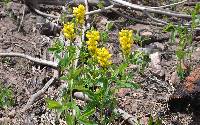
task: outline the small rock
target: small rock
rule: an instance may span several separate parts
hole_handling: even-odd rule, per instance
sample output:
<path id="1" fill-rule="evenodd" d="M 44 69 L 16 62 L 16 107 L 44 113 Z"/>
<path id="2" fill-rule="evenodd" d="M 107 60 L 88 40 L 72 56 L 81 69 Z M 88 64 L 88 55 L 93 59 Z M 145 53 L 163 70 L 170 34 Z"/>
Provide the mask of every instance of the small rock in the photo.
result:
<path id="1" fill-rule="evenodd" d="M 155 47 L 162 51 L 163 51 L 167 48 L 164 46 L 164 44 L 157 42 L 153 43 L 157 46 Z"/>
<path id="2" fill-rule="evenodd" d="M 141 51 L 147 54 L 151 54 L 153 51 L 153 49 L 151 48 L 146 48 L 142 47 L 144 48 L 137 48 L 138 51 Z"/>
<path id="3" fill-rule="evenodd" d="M 153 35 L 152 32 L 144 30 L 145 31 L 140 32 L 140 35 L 144 37 L 148 38 Z"/>
<path id="4" fill-rule="evenodd" d="M 169 81 L 171 83 L 174 85 L 178 84 L 179 82 L 180 84 L 180 77 L 179 79 L 178 75 L 176 71 L 174 72 L 173 72 Z"/>
<path id="5" fill-rule="evenodd" d="M 161 56 L 159 52 L 155 52 L 157 53 L 150 54 L 151 64 L 150 65 L 152 69 L 151 72 L 152 70 L 152 74 L 153 73 L 161 77 L 162 77 L 166 74 L 165 73 L 161 65 Z"/>
<path id="6" fill-rule="evenodd" d="M 200 36 L 196 36 L 195 39 L 197 41 L 199 41 L 200 40 Z"/>
<path id="7" fill-rule="evenodd" d="M 200 48 L 197 48 L 196 51 L 200 51 Z"/>
<path id="8" fill-rule="evenodd" d="M 196 51 L 193 52 L 191 56 L 193 60 L 199 60 L 200 50 L 200 48 L 197 48 Z"/>
<path id="9" fill-rule="evenodd" d="M 0 14 L 0 18 L 2 18 L 6 17 L 6 15 L 5 11 L 1 11 Z"/>

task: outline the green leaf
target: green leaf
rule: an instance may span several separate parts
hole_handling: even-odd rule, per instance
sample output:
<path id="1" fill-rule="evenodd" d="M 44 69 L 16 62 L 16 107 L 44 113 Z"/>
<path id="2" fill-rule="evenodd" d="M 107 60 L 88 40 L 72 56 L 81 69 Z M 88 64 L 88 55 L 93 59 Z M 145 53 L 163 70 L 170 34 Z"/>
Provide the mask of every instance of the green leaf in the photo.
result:
<path id="1" fill-rule="evenodd" d="M 184 59 L 184 58 L 186 54 L 187 53 L 183 50 L 179 49 L 176 51 L 176 55 L 179 60 Z"/>
<path id="2" fill-rule="evenodd" d="M 85 125 L 99 125 L 97 124 L 96 124 L 91 121 L 90 121 L 87 119 L 80 118 L 79 121 L 81 123 Z"/>
<path id="3" fill-rule="evenodd" d="M 165 27 L 164 27 L 163 31 L 166 32 L 171 32 L 175 30 L 175 26 L 171 23 L 170 23 Z"/>
<path id="4" fill-rule="evenodd" d="M 176 37 L 177 33 L 177 30 L 175 30 L 171 32 L 171 37 L 170 35 L 171 42 L 175 42 Z"/>
<path id="5" fill-rule="evenodd" d="M 69 57 L 67 53 L 64 55 L 64 58 L 61 58 L 59 62 L 59 65 L 62 69 L 63 71 L 68 65 L 69 67 L 70 61 L 71 63 L 72 58 Z"/>
<path id="6" fill-rule="evenodd" d="M 47 99 L 47 105 L 48 103 L 47 107 L 50 109 L 61 109 L 62 107 L 62 105 L 58 102 L 53 100 Z"/>
<path id="7" fill-rule="evenodd" d="M 80 122 L 86 125 L 95 125 L 93 122 L 88 120 L 90 116 L 94 114 L 96 110 L 95 109 L 94 105 L 91 105 L 89 104 L 85 107 L 86 109 L 80 117 L 78 118 Z"/>
<path id="8" fill-rule="evenodd" d="M 53 44 L 51 48 L 48 48 L 48 50 L 52 52 L 59 53 L 63 51 L 64 49 L 64 45 L 59 39 L 55 39 Z"/>
<path id="9" fill-rule="evenodd" d="M 104 7 L 105 5 L 105 4 L 104 0 L 100 0 L 97 5 L 98 8 L 100 9 Z"/>
<path id="10" fill-rule="evenodd" d="M 52 47 L 47 49 L 49 50 L 47 51 L 49 51 L 53 52 L 58 50 L 58 48 Z"/>
<path id="11" fill-rule="evenodd" d="M 13 97 L 13 93 L 11 89 L 3 86 L 0 86 L 0 107 L 3 108 L 8 108 L 8 107 L 13 105 L 14 103 Z"/>
<path id="12" fill-rule="evenodd" d="M 200 3 L 197 3 L 195 7 L 195 12 L 197 15 L 200 9 Z"/>
<path id="13" fill-rule="evenodd" d="M 154 125 L 153 118 L 151 115 L 150 118 L 148 120 L 148 125 Z"/>
<path id="14" fill-rule="evenodd" d="M 75 117 L 68 114 L 67 116 L 66 114 L 66 119 L 67 125 L 75 125 Z"/>
<path id="15" fill-rule="evenodd" d="M 66 76 L 62 76 L 61 79 L 61 80 L 65 80 L 65 81 L 69 80 L 74 79 L 74 80 L 77 79 L 77 76 L 78 78 L 83 70 L 83 68 L 79 68 L 77 69 L 70 69 L 68 74 Z"/>
<path id="16" fill-rule="evenodd" d="M 108 40 L 109 38 L 108 32 L 104 31 L 100 33 L 101 42 L 102 40 L 105 44 Z"/>
<path id="17" fill-rule="evenodd" d="M 94 114 L 96 110 L 95 108 L 89 108 L 85 111 L 84 111 L 81 117 L 84 118 L 86 118 Z"/>
<path id="18" fill-rule="evenodd" d="M 74 85 L 73 89 L 74 89 L 78 91 L 82 92 L 89 89 L 86 88 L 82 85 Z"/>
<path id="19" fill-rule="evenodd" d="M 124 72 L 128 66 L 128 64 L 126 63 L 122 63 L 121 65 L 120 63 L 119 69 L 118 67 L 119 73 L 124 73 Z"/>
<path id="20" fill-rule="evenodd" d="M 112 22 L 108 22 L 106 25 L 106 29 L 109 31 L 113 29 L 114 25 L 114 23 Z"/>
<path id="21" fill-rule="evenodd" d="M 155 125 L 162 125 L 162 120 L 158 118 L 157 119 Z"/>
<path id="22" fill-rule="evenodd" d="M 69 80 L 68 76 L 62 76 L 61 75 L 60 80 L 68 81 Z"/>

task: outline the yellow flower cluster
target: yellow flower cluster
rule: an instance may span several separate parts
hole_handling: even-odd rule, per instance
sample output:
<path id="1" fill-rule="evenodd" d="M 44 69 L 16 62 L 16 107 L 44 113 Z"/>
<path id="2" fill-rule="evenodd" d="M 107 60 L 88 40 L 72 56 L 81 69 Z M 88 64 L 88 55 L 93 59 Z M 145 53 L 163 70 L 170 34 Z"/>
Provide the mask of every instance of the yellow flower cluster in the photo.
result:
<path id="1" fill-rule="evenodd" d="M 97 49 L 97 59 L 99 63 L 102 67 L 105 67 L 111 64 L 112 64 L 112 62 L 108 60 L 111 58 L 111 55 L 108 50 L 104 47 L 103 48 Z"/>
<path id="2" fill-rule="evenodd" d="M 76 36 L 75 31 L 74 27 L 75 29 L 74 25 L 75 27 L 75 24 L 71 22 L 67 22 L 69 23 L 64 24 L 63 32 L 65 37 L 72 41 Z"/>
<path id="3" fill-rule="evenodd" d="M 98 31 L 97 31 L 91 30 L 93 31 L 88 31 L 86 35 L 87 39 L 88 37 L 88 41 L 86 41 L 86 42 L 88 46 L 88 50 L 94 55 L 96 54 L 97 47 L 99 39 L 100 39 L 100 35 Z"/>
<path id="4" fill-rule="evenodd" d="M 86 11 L 84 6 L 80 4 L 78 7 L 74 7 L 73 10 L 73 14 L 76 18 L 76 20 L 81 26 L 84 22 L 84 19 Z"/>
<path id="5" fill-rule="evenodd" d="M 119 40 L 123 54 L 125 55 L 129 55 L 131 50 L 131 48 L 133 41 L 133 31 L 131 30 L 121 30 L 119 33 Z"/>
<path id="6" fill-rule="evenodd" d="M 95 59 L 97 59 L 100 65 L 100 66 L 105 67 L 111 64 L 111 61 L 108 60 L 111 58 L 111 54 L 109 52 L 105 47 L 101 48 L 96 47 L 98 46 L 98 42 L 100 38 L 100 34 L 99 31 L 90 30 L 92 31 L 88 31 L 86 35 L 87 39 L 88 37 L 88 41 L 86 41 L 86 42 L 88 46 L 88 49 L 91 53 Z"/>

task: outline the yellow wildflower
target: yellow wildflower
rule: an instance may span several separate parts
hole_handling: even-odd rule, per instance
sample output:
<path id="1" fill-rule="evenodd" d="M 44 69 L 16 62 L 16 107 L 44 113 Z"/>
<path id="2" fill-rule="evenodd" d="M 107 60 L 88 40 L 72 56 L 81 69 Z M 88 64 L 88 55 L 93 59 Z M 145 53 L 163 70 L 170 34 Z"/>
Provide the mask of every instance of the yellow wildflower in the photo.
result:
<path id="1" fill-rule="evenodd" d="M 86 41 L 86 42 L 88 46 L 88 50 L 93 54 L 95 54 L 97 49 L 98 42 L 97 41 L 89 40 L 90 41 Z"/>
<path id="2" fill-rule="evenodd" d="M 93 31 L 88 31 L 86 35 L 86 36 L 89 40 L 98 41 L 99 41 L 100 37 L 99 31 L 97 31 L 91 30 Z"/>
<path id="3" fill-rule="evenodd" d="M 73 14 L 76 18 L 76 21 L 80 24 L 82 25 L 84 22 L 85 12 L 86 12 L 85 8 L 81 3 L 78 7 L 74 7 L 73 10 Z"/>
<path id="4" fill-rule="evenodd" d="M 97 49 L 97 59 L 100 65 L 100 66 L 105 67 L 106 67 L 111 64 L 112 64 L 112 62 L 108 60 L 111 58 L 111 55 L 108 50 L 104 47 L 103 48 Z"/>
<path id="5" fill-rule="evenodd" d="M 133 41 L 133 36 L 132 32 L 134 31 L 131 30 L 121 30 L 121 32 L 119 32 L 119 39 L 122 51 L 124 54 L 125 55 L 129 55 L 131 50 L 131 48 Z"/>
<path id="6" fill-rule="evenodd" d="M 63 32 L 65 37 L 71 40 L 72 40 L 76 37 L 75 30 L 74 28 L 75 24 L 71 22 L 66 22 L 68 23 L 64 24 Z"/>
<path id="7" fill-rule="evenodd" d="M 91 30 L 93 31 L 88 31 L 86 35 L 87 39 L 88 37 L 88 41 L 86 41 L 86 42 L 88 46 L 88 50 L 94 55 L 96 54 L 98 42 L 100 38 L 99 32 L 97 31 Z"/>

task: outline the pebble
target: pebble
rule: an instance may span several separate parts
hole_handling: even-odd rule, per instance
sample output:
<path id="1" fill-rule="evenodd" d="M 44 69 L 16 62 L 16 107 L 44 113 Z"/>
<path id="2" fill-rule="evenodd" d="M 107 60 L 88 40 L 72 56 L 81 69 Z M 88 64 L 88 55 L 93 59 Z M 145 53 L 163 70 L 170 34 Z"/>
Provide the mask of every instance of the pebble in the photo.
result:
<path id="1" fill-rule="evenodd" d="M 151 69 L 152 73 L 153 73 L 160 77 L 163 77 L 165 74 L 163 67 L 161 65 L 161 54 L 158 52 L 154 52 L 156 53 L 150 54 L 151 63 L 150 64 L 152 71 Z"/>
<path id="2" fill-rule="evenodd" d="M 171 74 L 171 78 L 170 78 L 169 82 L 173 85 L 180 83 L 180 77 L 179 79 L 178 75 L 176 71 Z"/>

